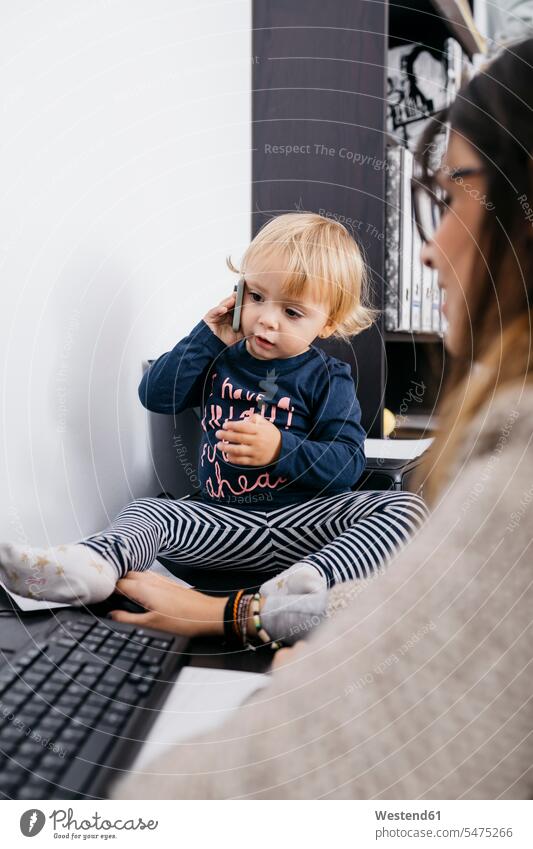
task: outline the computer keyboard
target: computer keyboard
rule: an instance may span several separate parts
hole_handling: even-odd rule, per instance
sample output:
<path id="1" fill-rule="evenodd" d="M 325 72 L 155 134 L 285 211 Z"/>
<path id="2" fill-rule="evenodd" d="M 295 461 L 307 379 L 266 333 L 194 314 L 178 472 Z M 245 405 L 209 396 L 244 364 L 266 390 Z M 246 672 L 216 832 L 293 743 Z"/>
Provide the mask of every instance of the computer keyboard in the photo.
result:
<path id="1" fill-rule="evenodd" d="M 67 618 L 56 617 L 56 625 L 41 642 L 31 644 L 0 672 L 0 796 L 13 799 L 47 799 L 102 798 L 108 785 L 133 758 L 157 715 L 157 711 L 187 657 L 183 652 L 187 641 L 160 632 L 111 622 L 83 614 L 73 616 L 70 610 Z"/>

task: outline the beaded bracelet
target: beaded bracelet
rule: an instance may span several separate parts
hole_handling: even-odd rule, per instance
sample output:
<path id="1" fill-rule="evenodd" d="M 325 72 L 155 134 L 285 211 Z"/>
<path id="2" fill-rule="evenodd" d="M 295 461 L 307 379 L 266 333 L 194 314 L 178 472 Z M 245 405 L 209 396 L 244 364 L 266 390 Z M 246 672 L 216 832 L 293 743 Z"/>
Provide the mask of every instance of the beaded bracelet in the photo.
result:
<path id="1" fill-rule="evenodd" d="M 252 614 L 253 622 L 255 626 L 256 634 L 264 644 L 270 644 L 271 650 L 276 650 L 282 647 L 282 642 L 272 640 L 262 625 L 260 614 L 260 604 L 261 594 L 258 592 L 253 595 L 251 604 L 252 608 Z"/>
<path id="2" fill-rule="evenodd" d="M 250 594 L 245 595 L 243 594 L 240 599 L 238 608 L 237 617 L 238 624 L 243 647 L 248 647 L 247 629 L 247 625 L 250 603 L 252 599 L 252 595 Z"/>

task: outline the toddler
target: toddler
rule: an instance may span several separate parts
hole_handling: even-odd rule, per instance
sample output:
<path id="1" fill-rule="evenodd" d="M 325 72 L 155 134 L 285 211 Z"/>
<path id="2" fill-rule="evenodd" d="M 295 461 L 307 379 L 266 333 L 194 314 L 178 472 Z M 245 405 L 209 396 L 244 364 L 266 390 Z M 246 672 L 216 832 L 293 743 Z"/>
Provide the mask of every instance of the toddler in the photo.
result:
<path id="1" fill-rule="evenodd" d="M 365 269 L 358 246 L 343 225 L 312 213 L 289 213 L 273 219 L 265 225 L 246 250 L 239 270 L 228 260 L 231 269 L 244 277 L 245 285 L 239 332 L 232 331 L 235 293 L 210 310 L 188 336 L 154 362 L 141 381 L 138 393 L 144 406 L 157 413 L 176 414 L 189 407 L 202 407 L 202 438 L 198 462 L 201 490 L 190 500 L 139 499 L 127 505 L 105 531 L 71 544 L 43 549 L 11 544 L 0 545 L 0 576 L 8 588 L 20 594 L 58 601 L 96 602 L 109 596 L 117 580 L 131 570 L 148 570 L 159 554 L 179 564 L 205 569 L 255 569 L 263 593 L 293 594 L 322 590 L 340 581 L 367 576 L 391 558 L 426 516 L 423 502 L 411 493 L 352 491 L 364 468 L 364 432 L 350 367 L 313 344 L 330 336 L 348 338 L 368 327 L 374 317 L 364 303 Z"/>

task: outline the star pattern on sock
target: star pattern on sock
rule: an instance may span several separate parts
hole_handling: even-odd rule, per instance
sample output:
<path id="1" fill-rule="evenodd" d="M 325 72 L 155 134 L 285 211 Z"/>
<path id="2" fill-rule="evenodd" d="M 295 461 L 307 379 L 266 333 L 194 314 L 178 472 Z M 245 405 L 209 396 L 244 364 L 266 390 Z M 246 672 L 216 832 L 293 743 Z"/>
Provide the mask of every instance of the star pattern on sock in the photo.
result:
<path id="1" fill-rule="evenodd" d="M 48 548 L 35 548 L 22 544 L 0 542 L 0 574 L 7 588 L 18 594 L 34 599 L 56 601 L 64 601 L 81 600 L 85 602 L 104 600 L 110 593 L 115 583 L 113 566 L 87 547 L 80 545 L 61 545 Z"/>
<path id="2" fill-rule="evenodd" d="M 282 577 L 282 579 L 278 580 L 276 584 L 277 588 L 280 589 L 284 586 L 285 581 Z"/>

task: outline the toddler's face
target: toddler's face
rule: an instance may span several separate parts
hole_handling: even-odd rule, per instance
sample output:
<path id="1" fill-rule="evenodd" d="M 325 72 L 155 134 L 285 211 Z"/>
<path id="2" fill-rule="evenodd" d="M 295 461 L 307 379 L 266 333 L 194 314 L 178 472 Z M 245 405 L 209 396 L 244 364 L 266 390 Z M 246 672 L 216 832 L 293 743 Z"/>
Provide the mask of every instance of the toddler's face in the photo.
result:
<path id="1" fill-rule="evenodd" d="M 334 328 L 328 322 L 328 306 L 324 303 L 316 303 L 302 295 L 296 300 L 292 300 L 282 292 L 282 286 L 286 276 L 282 262 L 276 263 L 275 258 L 269 257 L 268 264 L 259 258 L 254 261 L 254 267 L 245 274 L 245 289 L 241 319 L 241 330 L 245 336 L 248 353 L 259 359 L 288 358 L 303 353 L 318 336 L 326 337 L 332 333 Z"/>

